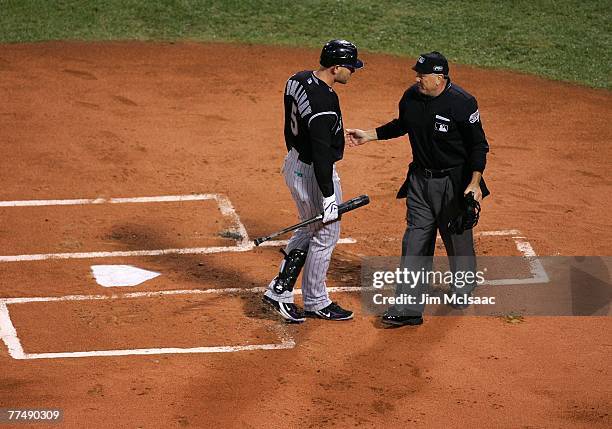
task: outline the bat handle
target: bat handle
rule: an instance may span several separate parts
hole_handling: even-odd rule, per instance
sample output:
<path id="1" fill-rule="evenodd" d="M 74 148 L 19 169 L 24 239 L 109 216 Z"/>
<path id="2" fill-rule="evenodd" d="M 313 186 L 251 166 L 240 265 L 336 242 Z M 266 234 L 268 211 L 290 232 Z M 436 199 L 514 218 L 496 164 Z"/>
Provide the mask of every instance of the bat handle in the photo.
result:
<path id="1" fill-rule="evenodd" d="M 268 236 L 255 239 L 254 242 L 255 246 L 259 246 L 261 243 L 299 228 L 313 223 L 322 219 L 324 215 L 320 214 L 319 215 L 284 229 Z"/>

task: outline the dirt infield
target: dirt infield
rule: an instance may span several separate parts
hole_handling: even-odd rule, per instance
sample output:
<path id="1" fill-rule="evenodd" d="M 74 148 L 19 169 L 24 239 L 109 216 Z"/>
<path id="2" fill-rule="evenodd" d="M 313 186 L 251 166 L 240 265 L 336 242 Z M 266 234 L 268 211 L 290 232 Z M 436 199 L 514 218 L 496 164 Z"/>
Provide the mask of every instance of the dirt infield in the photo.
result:
<path id="1" fill-rule="evenodd" d="M 25 354 L 33 358 L 15 359 L 0 340 L 0 407 L 64 409 L 63 427 L 107 428 L 231 427 L 612 427 L 610 360 L 610 317 L 533 317 L 515 325 L 493 317 L 431 317 L 419 328 L 382 329 L 376 318 L 361 313 L 358 293 L 334 293 L 336 299 L 357 311 L 355 321 L 338 323 L 310 320 L 299 326 L 284 326 L 260 304 L 259 293 L 237 291 L 265 286 L 278 267 L 278 247 L 223 250 L 236 245 L 232 216 L 237 216 L 251 239 L 295 222 L 295 209 L 279 172 L 284 154 L 282 134 L 282 89 L 291 72 L 316 66 L 318 51 L 271 47 L 184 43 L 50 43 L 2 46 L 0 53 L 0 163 L 1 201 L 103 199 L 62 204 L 0 206 L 0 256 L 31 255 L 0 263 L 0 298 L 46 298 L 37 302 L 0 301 L 0 320 L 8 313 Z M 493 194 L 484 204 L 478 231 L 521 231 L 538 255 L 610 255 L 612 249 L 610 160 L 612 156 L 612 99 L 610 93 L 503 71 L 451 66 L 451 78 L 477 96 L 491 151 L 485 176 Z M 346 198 L 367 193 L 373 202 L 344 218 L 342 236 L 357 242 L 338 245 L 330 271 L 329 287 L 358 286 L 361 256 L 399 254 L 406 206 L 394 196 L 404 177 L 411 153 L 405 138 L 348 149 L 338 166 Z M 411 59 L 364 53 L 366 67 L 339 90 L 346 127 L 370 128 L 394 117 L 401 93 L 412 80 Z M 129 264 L 160 273 L 159 277 L 132 288 L 102 288 L 91 275 L 92 264 Z M 518 254 L 511 238 L 481 235 L 477 242 L 478 253 L 490 255 Z M 197 195 L 228 197 L 190 201 L 102 204 L 111 198 Z M 153 254 L 158 249 L 215 248 L 212 254 Z M 154 350 L 147 354 L 105 356 L 100 350 Z M 109 252 L 107 256 L 58 259 L 58 254 Z M 172 352 L 166 348 L 198 348 L 189 353 Z M 111 297 L 131 292 L 141 295 Z"/>

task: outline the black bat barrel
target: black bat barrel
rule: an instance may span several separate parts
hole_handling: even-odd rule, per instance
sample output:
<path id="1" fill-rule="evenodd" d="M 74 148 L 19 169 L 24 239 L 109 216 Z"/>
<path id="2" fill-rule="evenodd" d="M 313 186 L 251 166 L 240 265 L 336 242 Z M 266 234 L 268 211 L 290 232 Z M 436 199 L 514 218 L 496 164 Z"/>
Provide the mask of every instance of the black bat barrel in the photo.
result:
<path id="1" fill-rule="evenodd" d="M 360 195 L 360 196 L 353 198 L 342 203 L 338 206 L 338 210 L 339 214 L 342 214 L 360 207 L 367 205 L 370 201 L 368 195 Z"/>

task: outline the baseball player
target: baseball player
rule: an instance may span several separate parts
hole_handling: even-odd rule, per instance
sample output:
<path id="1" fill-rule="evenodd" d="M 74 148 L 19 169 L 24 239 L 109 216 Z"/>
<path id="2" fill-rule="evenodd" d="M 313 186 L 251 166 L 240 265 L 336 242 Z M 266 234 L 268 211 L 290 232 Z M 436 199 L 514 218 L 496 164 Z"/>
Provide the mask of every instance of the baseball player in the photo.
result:
<path id="1" fill-rule="evenodd" d="M 315 71 L 301 71 L 290 77 L 286 84 L 284 94 L 285 119 L 284 132 L 287 151 L 283 168 L 284 178 L 298 209 L 300 219 L 305 220 L 324 212 L 323 221 L 297 229 L 283 252 L 284 256 L 278 275 L 271 281 L 263 299 L 288 322 L 303 322 L 306 316 L 332 320 L 351 320 L 354 314 L 330 300 L 326 287 L 326 276 L 332 253 L 340 235 L 340 222 L 338 218 L 338 205 L 342 200 L 342 191 L 335 165 L 343 156 L 345 143 L 342 117 L 338 97 L 333 88 L 335 83 L 346 84 L 354 71 L 364 66 L 355 45 L 345 40 L 332 40 L 324 45 L 320 58 L 320 67 Z M 305 314 L 294 303 L 293 288 L 303 267 L 302 290 Z"/>
<path id="2" fill-rule="evenodd" d="M 397 118 L 377 128 L 365 131 L 358 129 L 346 129 L 349 145 L 356 146 L 375 140 L 385 140 L 408 134 L 414 159 L 409 166 L 408 176 L 398 193 L 397 198 L 407 198 L 407 226 L 402 243 L 403 261 L 417 271 L 421 268 L 430 269 L 438 230 L 443 240 L 453 271 L 475 272 L 476 264 L 472 230 L 457 232 L 449 228 L 450 222 L 460 209 L 464 195 L 472 194 L 478 204 L 489 192 L 482 178 L 489 146 L 482 127 L 477 101 L 473 96 L 450 80 L 448 62 L 441 53 L 434 51 L 420 56 L 412 70 L 416 71 L 415 84 L 406 90 L 399 103 L 399 113 Z M 412 307 L 391 307 L 383 316 L 383 323 L 393 325 L 417 325 L 422 323 L 423 304 Z M 452 286 L 452 294 L 462 297 L 462 301 L 471 294 L 475 283 L 470 283 L 459 289 Z M 421 284 L 416 290 L 421 295 L 427 285 Z"/>

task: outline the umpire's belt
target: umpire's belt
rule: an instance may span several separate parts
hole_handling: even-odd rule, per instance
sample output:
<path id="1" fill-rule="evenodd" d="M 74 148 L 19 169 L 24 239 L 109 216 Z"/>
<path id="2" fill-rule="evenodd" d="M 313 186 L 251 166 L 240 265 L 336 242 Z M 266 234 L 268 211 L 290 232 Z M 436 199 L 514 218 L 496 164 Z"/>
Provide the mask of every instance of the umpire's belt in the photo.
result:
<path id="1" fill-rule="evenodd" d="M 420 174 L 427 178 L 438 178 L 450 176 L 455 170 L 462 167 L 462 165 L 457 166 L 444 169 L 430 169 L 418 166 L 417 165 L 416 171 Z"/>

